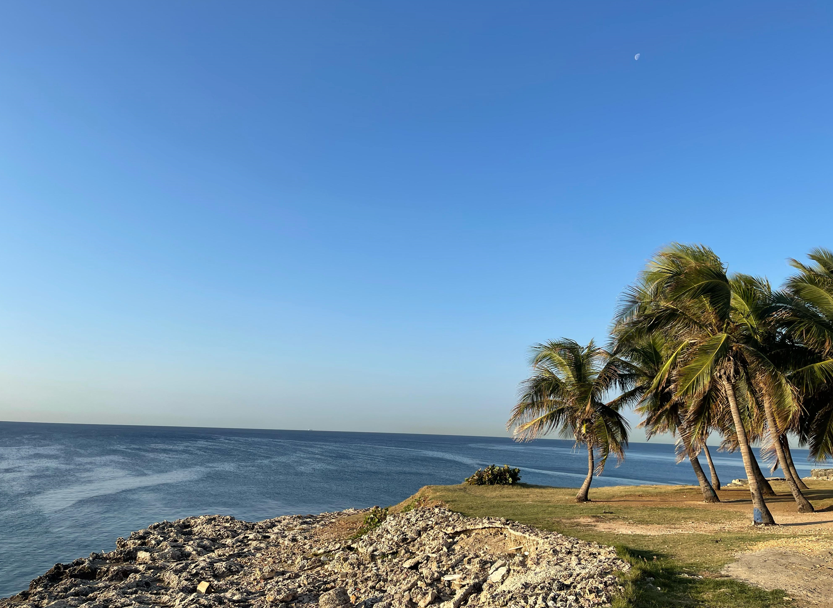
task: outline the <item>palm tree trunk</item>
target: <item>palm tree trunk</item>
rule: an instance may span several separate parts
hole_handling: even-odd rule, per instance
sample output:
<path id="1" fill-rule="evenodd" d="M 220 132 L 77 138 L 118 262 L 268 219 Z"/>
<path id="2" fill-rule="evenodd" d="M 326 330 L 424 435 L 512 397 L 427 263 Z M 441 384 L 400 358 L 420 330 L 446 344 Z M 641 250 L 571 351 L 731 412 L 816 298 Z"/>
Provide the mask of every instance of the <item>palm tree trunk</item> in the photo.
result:
<path id="1" fill-rule="evenodd" d="M 587 445 L 588 455 L 588 474 L 577 495 L 576 496 L 575 501 L 580 503 L 589 501 L 588 495 L 595 467 L 594 460 L 594 453 L 592 444 L 588 443 Z"/>
<path id="2" fill-rule="evenodd" d="M 718 476 L 716 469 L 711 457 L 710 452 L 707 446 L 704 441 L 703 446 L 703 450 L 705 454 L 708 464 L 710 470 L 711 480 L 711 485 L 715 491 L 719 491 L 721 488 L 721 483 Z"/>
<path id="3" fill-rule="evenodd" d="M 709 503 L 718 503 L 720 500 L 711 484 L 709 482 L 699 462 L 698 456 L 694 452 L 688 445 L 685 445 L 689 460 L 693 468 L 703 494 L 704 502 Z M 684 445 L 686 441 L 683 439 Z"/>
<path id="4" fill-rule="evenodd" d="M 803 513 L 811 513 L 815 511 L 812 505 L 803 494 L 793 478 L 785 454 L 779 430 L 778 432 L 777 422 L 769 399 L 763 398 L 763 407 L 769 429 L 770 437 L 776 451 L 777 461 L 783 471 L 791 492 L 798 506 L 798 512 Z"/>
<path id="5" fill-rule="evenodd" d="M 761 490 L 763 496 L 767 496 L 774 497 L 776 494 L 771 486 L 769 482 L 763 474 L 757 461 L 753 456 L 752 463 L 757 482 Z M 750 455 L 752 453 L 750 447 Z"/>
<path id="6" fill-rule="evenodd" d="M 799 475 L 794 464 L 792 457 L 788 439 L 786 434 L 781 434 L 780 440 L 783 446 L 787 462 L 789 466 L 789 469 L 798 486 L 802 490 L 809 490 L 809 487 L 804 482 Z"/>
<path id="7" fill-rule="evenodd" d="M 722 378 L 722 384 L 728 400 L 743 461 L 748 480 L 753 505 L 760 513 L 762 525 L 774 525 L 775 522 L 764 500 L 753 466 L 755 459 L 749 445 L 741 414 L 737 403 L 733 387 L 726 378 Z"/>

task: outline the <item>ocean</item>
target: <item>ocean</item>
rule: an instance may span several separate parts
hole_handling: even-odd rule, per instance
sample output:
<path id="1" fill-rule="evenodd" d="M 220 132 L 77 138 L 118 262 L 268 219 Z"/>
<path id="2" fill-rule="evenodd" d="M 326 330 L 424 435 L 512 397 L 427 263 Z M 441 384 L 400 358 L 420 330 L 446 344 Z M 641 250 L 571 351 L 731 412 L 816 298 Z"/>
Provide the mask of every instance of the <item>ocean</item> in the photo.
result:
<path id="1" fill-rule="evenodd" d="M 203 514 L 225 514 L 252 521 L 296 513 L 311 513 L 398 503 L 428 484 L 458 484 L 476 469 L 492 463 L 520 467 L 523 483 L 578 488 L 586 473 L 586 452 L 574 450 L 571 441 L 543 440 L 521 445 L 508 438 L 366 433 L 15 423 L 0 422 L 0 598 L 25 590 L 31 580 L 58 562 L 67 562 L 90 553 L 115 549 L 115 539 L 155 522 Z M 621 467 L 612 461 L 593 486 L 651 484 L 693 484 L 697 482 L 687 461 L 677 465 L 673 445 L 653 443 L 633 443 Z M 739 456 L 711 450 L 723 482 L 745 476 Z M 810 473 L 806 449 L 793 451 L 800 474 Z"/>

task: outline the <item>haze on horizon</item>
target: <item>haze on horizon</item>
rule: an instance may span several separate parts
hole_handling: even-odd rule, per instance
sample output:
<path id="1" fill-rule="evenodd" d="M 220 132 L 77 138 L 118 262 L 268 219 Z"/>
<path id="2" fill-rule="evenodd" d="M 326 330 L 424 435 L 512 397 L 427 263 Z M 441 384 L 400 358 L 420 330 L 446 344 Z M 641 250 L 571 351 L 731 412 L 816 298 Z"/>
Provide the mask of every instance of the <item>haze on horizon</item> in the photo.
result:
<path id="1" fill-rule="evenodd" d="M 776 286 L 789 272 L 786 260 L 831 243 L 833 175 L 833 44 L 833 4 L 819 0 L 794 5 L 774 1 L 579 4 L 478 2 L 366 3 L 279 2 L 121 3 L 9 3 L 0 8 L 0 274 L 0 420 L 499 435 L 525 375 L 530 344 L 563 336 L 603 342 L 619 296 L 655 250 L 670 241 L 707 243 L 735 270 L 769 277 Z"/>

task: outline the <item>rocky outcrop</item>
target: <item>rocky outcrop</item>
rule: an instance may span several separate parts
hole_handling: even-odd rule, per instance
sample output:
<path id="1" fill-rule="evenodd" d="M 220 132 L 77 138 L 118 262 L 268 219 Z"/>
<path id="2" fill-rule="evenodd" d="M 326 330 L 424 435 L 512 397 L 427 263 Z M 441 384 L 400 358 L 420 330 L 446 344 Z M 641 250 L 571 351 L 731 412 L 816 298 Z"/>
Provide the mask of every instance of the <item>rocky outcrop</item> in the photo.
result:
<path id="1" fill-rule="evenodd" d="M 811 479 L 820 480 L 833 480 L 833 469 L 811 469 Z"/>
<path id="2" fill-rule="evenodd" d="M 390 516 L 377 528 L 358 539 L 345 539 L 335 532 L 354 511 L 308 516 L 290 516 L 250 523 L 223 516 L 204 516 L 154 524 L 117 541 L 116 550 L 57 565 L 31 583 L 29 590 L 0 602 L 0 606 L 112 608 L 140 606 L 219 606 L 300 608 L 317 605 L 323 608 L 429 608 L 493 607 L 572 608 L 608 605 L 619 586 L 614 572 L 627 570 L 628 565 L 616 557 L 614 549 L 498 519 L 472 519 L 435 506 Z"/>

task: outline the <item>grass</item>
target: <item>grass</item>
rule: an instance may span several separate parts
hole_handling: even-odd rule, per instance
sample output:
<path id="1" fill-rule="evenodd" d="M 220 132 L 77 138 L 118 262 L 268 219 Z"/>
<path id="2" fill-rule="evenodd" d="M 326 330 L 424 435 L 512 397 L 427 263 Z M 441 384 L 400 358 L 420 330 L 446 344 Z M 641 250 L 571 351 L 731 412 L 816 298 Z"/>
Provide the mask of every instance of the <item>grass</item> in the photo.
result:
<path id="1" fill-rule="evenodd" d="M 735 554 L 750 550 L 760 543 L 780 539 L 818 538 L 820 534 L 833 543 L 833 531 L 805 531 L 797 524 L 790 526 L 790 534 L 748 525 L 751 515 L 748 489 L 732 489 L 720 491 L 721 504 L 707 505 L 700 502 L 699 488 L 675 486 L 639 486 L 591 489 L 591 503 L 581 504 L 574 503 L 575 490 L 519 484 L 515 486 L 428 486 L 404 504 L 439 502 L 465 515 L 502 517 L 587 540 L 616 547 L 621 557 L 634 566 L 623 578 L 625 593 L 613 604 L 617 608 L 681 606 L 727 608 L 763 608 L 796 605 L 781 591 L 766 591 L 720 575 L 721 568 L 733 559 Z M 795 513 L 794 504 L 785 485 L 774 484 L 778 497 L 767 501 L 775 517 L 786 520 Z M 807 494 L 819 511 L 833 506 L 833 485 L 825 482 L 813 482 Z"/>
<path id="2" fill-rule="evenodd" d="M 353 535 L 352 538 L 358 538 L 379 527 L 387 518 L 389 512 L 389 508 L 381 508 L 374 506 L 364 517 L 362 523 Z"/>
<path id="3" fill-rule="evenodd" d="M 614 601 L 613 608 L 647 607 L 656 608 L 671 606 L 692 607 L 748 608 L 779 607 L 785 604 L 785 594 L 780 591 L 765 591 L 735 580 L 692 574 L 693 568 L 678 563 L 673 559 L 648 551 L 639 551 L 623 545 L 616 545 L 619 555 L 631 564 L 632 568 L 623 578 L 625 592 Z"/>

